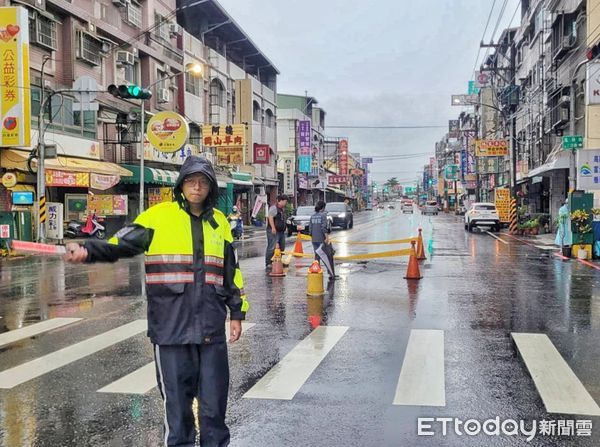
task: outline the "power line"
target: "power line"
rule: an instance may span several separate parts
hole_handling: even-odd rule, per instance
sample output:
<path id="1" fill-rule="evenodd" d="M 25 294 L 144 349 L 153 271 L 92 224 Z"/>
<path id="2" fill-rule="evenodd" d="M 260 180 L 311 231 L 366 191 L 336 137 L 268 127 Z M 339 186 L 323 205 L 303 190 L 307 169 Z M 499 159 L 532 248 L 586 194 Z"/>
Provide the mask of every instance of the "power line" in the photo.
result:
<path id="1" fill-rule="evenodd" d="M 329 126 L 328 124 L 327 128 L 340 129 L 422 129 L 441 128 L 445 128 L 445 125 L 417 125 L 395 126 L 338 126 L 340 125 Z"/>
<path id="2" fill-rule="evenodd" d="M 483 42 L 484 38 L 485 38 L 485 34 L 487 31 L 493 11 L 495 6 L 496 0 L 494 0 L 491 8 L 488 17 L 485 28 L 483 32 L 481 41 Z M 474 75 L 479 57 L 481 50 L 481 46 L 479 46 L 476 57 L 474 65 L 472 72 L 472 76 L 475 76 Z"/>

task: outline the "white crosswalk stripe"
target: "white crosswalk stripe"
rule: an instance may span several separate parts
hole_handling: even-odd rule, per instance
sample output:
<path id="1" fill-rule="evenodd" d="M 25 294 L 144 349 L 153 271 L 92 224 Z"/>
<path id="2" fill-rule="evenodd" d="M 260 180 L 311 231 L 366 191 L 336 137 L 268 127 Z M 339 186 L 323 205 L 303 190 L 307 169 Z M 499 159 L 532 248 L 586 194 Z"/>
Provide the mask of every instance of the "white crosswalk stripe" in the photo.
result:
<path id="1" fill-rule="evenodd" d="M 17 341 L 35 336 L 48 331 L 68 325 L 83 319 L 80 318 L 54 318 L 37 323 L 4 333 L 0 334 L 0 347 L 4 346 Z"/>
<path id="2" fill-rule="evenodd" d="M 558 351 L 547 335 L 532 333 L 512 333 L 511 335 L 543 401 L 547 411 L 551 413 L 555 413 L 600 416 L 600 408 Z"/>
<path id="3" fill-rule="evenodd" d="M 156 378 L 155 361 L 148 364 L 98 390 L 98 392 L 105 393 L 130 394 L 145 394 L 151 390 L 156 386 Z M 242 337 L 245 332 L 256 325 L 253 323 L 242 322 Z M 229 324 L 226 324 L 226 338 L 229 339 L 230 333 Z"/>
<path id="4" fill-rule="evenodd" d="M 393 405 L 446 406 L 445 389 L 444 340 L 444 332 L 440 330 L 411 330 L 406 351 L 395 394 Z"/>
<path id="5" fill-rule="evenodd" d="M 277 364 L 248 391 L 244 394 L 243 398 L 291 400 L 322 361 L 347 331 L 349 327 L 341 326 L 320 326 L 299 343 Z"/>
<path id="6" fill-rule="evenodd" d="M 15 367 L 0 372 L 0 388 L 9 389 L 62 367 L 68 364 L 88 356 L 127 339 L 147 330 L 147 324 L 146 320 L 136 320 L 83 341 L 35 359 Z"/>

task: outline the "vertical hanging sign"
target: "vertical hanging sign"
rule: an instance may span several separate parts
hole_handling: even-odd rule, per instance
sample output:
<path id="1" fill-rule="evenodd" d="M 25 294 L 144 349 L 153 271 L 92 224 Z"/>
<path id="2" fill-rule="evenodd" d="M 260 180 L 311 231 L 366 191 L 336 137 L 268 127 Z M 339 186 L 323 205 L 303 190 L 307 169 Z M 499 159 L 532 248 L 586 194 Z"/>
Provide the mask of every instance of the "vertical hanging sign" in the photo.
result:
<path id="1" fill-rule="evenodd" d="M 343 139 L 339 141 L 339 175 L 348 175 L 348 140 Z"/>
<path id="2" fill-rule="evenodd" d="M 26 147 L 30 146 L 31 115 L 30 108 L 31 101 L 29 77 L 29 22 L 27 9 L 20 7 L 0 7 L 0 108 L 0 122 L 2 127 L 0 137 L 0 146 L 9 146 Z"/>
<path id="3" fill-rule="evenodd" d="M 311 120 L 301 120 L 298 124 L 299 161 L 298 170 L 301 173 L 309 173 L 311 170 Z"/>

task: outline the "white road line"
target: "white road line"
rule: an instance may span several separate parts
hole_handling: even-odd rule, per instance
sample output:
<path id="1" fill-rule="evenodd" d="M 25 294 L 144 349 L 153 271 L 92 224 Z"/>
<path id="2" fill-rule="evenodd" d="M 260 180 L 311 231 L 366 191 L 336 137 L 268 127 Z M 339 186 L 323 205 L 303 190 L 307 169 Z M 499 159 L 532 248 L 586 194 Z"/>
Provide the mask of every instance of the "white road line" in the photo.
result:
<path id="1" fill-rule="evenodd" d="M 545 245 L 535 245 L 535 247 L 539 249 L 546 250 L 550 251 L 550 250 L 554 251 L 559 249 L 559 247 L 552 245 L 553 246 Z"/>
<path id="2" fill-rule="evenodd" d="M 0 347 L 1 347 L 19 340 L 32 337 L 45 332 L 83 320 L 80 318 L 54 318 L 37 323 L 1 334 L 0 335 Z"/>
<path id="3" fill-rule="evenodd" d="M 147 324 L 146 320 L 136 320 L 129 323 L 101 334 L 20 365 L 0 372 L 0 388 L 9 389 L 33 379 L 102 350 L 147 330 Z"/>
<path id="4" fill-rule="evenodd" d="M 348 330 L 347 326 L 320 326 L 299 343 L 278 363 L 247 392 L 242 396 L 246 398 L 291 400 L 329 352 Z M 331 382 L 335 382 L 334 377 Z"/>
<path id="5" fill-rule="evenodd" d="M 130 394 L 136 394 L 140 395 L 145 394 L 157 386 L 155 363 L 154 361 L 117 380 L 98 390 L 96 392 L 107 393 Z M 242 322 L 242 336 L 247 331 L 253 327 L 256 323 L 250 323 Z M 229 338 L 230 333 L 228 322 L 226 325 L 226 337 Z"/>
<path id="6" fill-rule="evenodd" d="M 486 231 L 487 234 L 499 241 L 505 244 L 506 245 L 508 245 L 508 242 L 507 242 L 495 235 L 489 231 Z"/>
<path id="7" fill-rule="evenodd" d="M 445 395 L 444 338 L 444 330 L 419 330 L 415 329 L 411 331 L 393 402 L 393 405 L 446 406 Z"/>
<path id="8" fill-rule="evenodd" d="M 600 408 L 571 369 L 550 340 L 545 334 L 527 333 L 510 333 L 522 357 L 548 412 L 555 413 L 600 416 Z"/>

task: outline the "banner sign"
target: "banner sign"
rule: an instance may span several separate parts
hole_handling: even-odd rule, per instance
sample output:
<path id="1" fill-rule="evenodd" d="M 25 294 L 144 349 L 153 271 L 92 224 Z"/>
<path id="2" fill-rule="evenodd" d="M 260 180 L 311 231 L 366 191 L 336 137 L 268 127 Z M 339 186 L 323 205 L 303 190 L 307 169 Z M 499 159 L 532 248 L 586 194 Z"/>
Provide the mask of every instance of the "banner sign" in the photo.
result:
<path id="1" fill-rule="evenodd" d="M 495 192 L 495 204 L 498 211 L 499 217 L 501 222 L 510 222 L 510 192 L 508 188 L 497 188 Z"/>
<path id="2" fill-rule="evenodd" d="M 594 191 L 600 190 L 600 149 L 592 149 L 588 150 L 576 151 L 577 183 L 578 189 L 590 191 Z"/>
<path id="3" fill-rule="evenodd" d="M 458 120 L 449 120 L 449 138 L 458 138 L 459 134 L 460 126 L 460 121 Z"/>
<path id="4" fill-rule="evenodd" d="M 252 218 L 256 218 L 261 209 L 267 202 L 267 195 L 257 195 L 256 198 L 254 206 L 252 212 Z"/>
<path id="5" fill-rule="evenodd" d="M 298 126 L 298 131 L 299 153 L 300 156 L 311 156 L 311 120 L 300 120 Z"/>
<path id="6" fill-rule="evenodd" d="M 451 106 L 471 106 L 477 104 L 479 99 L 478 95 L 474 94 L 469 95 L 462 94 L 458 95 L 451 95 Z"/>
<path id="7" fill-rule="evenodd" d="M 120 175 L 109 175 L 90 173 L 90 187 L 93 189 L 102 190 L 106 190 L 118 184 L 120 180 Z"/>
<path id="8" fill-rule="evenodd" d="M 362 159 L 361 160 L 364 165 L 368 164 L 372 164 L 373 162 L 373 158 L 371 157 L 362 157 Z"/>
<path id="9" fill-rule="evenodd" d="M 94 213 L 99 216 L 127 216 L 127 195 L 97 195 L 89 195 L 87 199 L 87 207 L 88 213 Z"/>
<path id="10" fill-rule="evenodd" d="M 27 8 L 19 7 L 0 7 L 0 93 L 1 97 L 0 104 L 0 120 L 2 127 L 0 138 L 0 146 L 11 146 L 26 147 L 31 145 L 31 100 L 29 74 L 29 20 Z"/>
<path id="11" fill-rule="evenodd" d="M 254 143 L 254 164 L 269 164 L 270 160 L 270 145 Z"/>
<path id="12" fill-rule="evenodd" d="M 73 172 L 50 170 L 45 170 L 46 182 L 46 186 L 51 187 L 90 187 L 90 173 Z"/>
<path id="13" fill-rule="evenodd" d="M 348 140 L 344 139 L 339 141 L 339 174 L 344 176 L 348 175 Z"/>
<path id="14" fill-rule="evenodd" d="M 329 175 L 328 178 L 328 184 L 331 185 L 343 185 L 347 184 L 348 180 L 348 176 L 344 175 Z"/>
<path id="15" fill-rule="evenodd" d="M 475 144 L 476 150 L 476 156 L 482 157 L 503 156 L 508 156 L 508 140 L 476 140 Z"/>
<path id="16" fill-rule="evenodd" d="M 168 111 L 162 111 L 157 113 L 149 120 L 146 131 L 147 137 L 154 148 L 161 152 L 171 153 L 180 150 L 185 144 L 189 135 L 189 127 L 185 118 L 177 113 Z"/>
<path id="17" fill-rule="evenodd" d="M 364 173 L 362 169 L 355 168 L 350 171 L 350 174 L 354 176 L 362 176 Z"/>
<path id="18" fill-rule="evenodd" d="M 237 124 L 233 125 L 202 125 L 202 137 L 203 145 L 207 147 L 241 147 L 245 146 L 245 125 L 241 124 Z"/>
<path id="19" fill-rule="evenodd" d="M 47 202 L 47 209 L 46 232 L 48 238 L 57 240 L 61 240 L 64 238 L 63 233 L 63 223 L 64 213 L 63 209 L 64 205 L 61 203 Z"/>
<path id="20" fill-rule="evenodd" d="M 165 202 L 171 202 L 173 198 L 172 191 L 174 190 L 170 187 L 164 187 L 160 188 L 148 188 L 148 192 L 147 197 L 148 197 L 149 207 L 151 207 L 157 204 Z"/>
<path id="21" fill-rule="evenodd" d="M 299 156 L 298 159 L 298 172 L 303 173 L 310 173 L 312 169 L 311 163 L 312 159 L 310 155 L 308 156 Z"/>
<path id="22" fill-rule="evenodd" d="M 221 166 L 232 165 L 244 165 L 244 147 L 217 147 L 217 165 Z"/>

